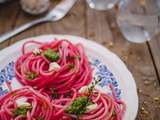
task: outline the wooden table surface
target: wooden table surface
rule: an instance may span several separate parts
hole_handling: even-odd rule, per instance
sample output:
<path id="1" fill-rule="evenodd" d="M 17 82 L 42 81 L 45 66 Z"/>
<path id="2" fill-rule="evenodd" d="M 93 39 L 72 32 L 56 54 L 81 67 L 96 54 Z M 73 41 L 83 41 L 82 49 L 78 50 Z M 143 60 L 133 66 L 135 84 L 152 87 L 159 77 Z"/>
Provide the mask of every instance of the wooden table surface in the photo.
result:
<path id="1" fill-rule="evenodd" d="M 139 98 L 139 110 L 137 120 L 160 120 L 160 39 L 160 34 L 154 37 L 149 43 L 137 44 L 131 43 L 125 40 L 125 39 L 120 32 L 115 20 L 115 17 L 112 11 L 101 12 L 93 10 L 89 8 L 84 0 L 79 0 L 69 13 L 65 18 L 57 22 L 41 24 L 26 31 L 0 44 L 0 50 L 24 38 L 45 34 L 65 34 L 76 35 L 90 39 L 99 43 L 106 47 L 118 55 L 126 64 L 129 69 L 133 74 L 134 78 L 135 78 L 138 90 Z M 0 5 L 0 35 L 8 31 L 13 29 L 18 26 L 37 18 L 37 16 L 31 16 L 23 12 L 20 7 L 18 2 L 15 1 L 5 5 Z M 55 6 L 56 3 L 52 0 L 51 7 Z"/>

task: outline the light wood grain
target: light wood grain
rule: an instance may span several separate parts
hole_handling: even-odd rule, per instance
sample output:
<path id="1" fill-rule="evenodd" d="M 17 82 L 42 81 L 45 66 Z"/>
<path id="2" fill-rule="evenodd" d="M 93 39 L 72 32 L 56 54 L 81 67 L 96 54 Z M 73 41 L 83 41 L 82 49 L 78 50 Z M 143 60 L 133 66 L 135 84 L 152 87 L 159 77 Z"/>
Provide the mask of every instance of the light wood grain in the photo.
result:
<path id="1" fill-rule="evenodd" d="M 157 71 L 157 74 L 159 78 L 159 84 L 160 82 L 160 35 L 158 35 L 152 39 L 149 43 L 150 49 L 152 54 L 153 60 L 155 64 L 155 67 Z"/>
<path id="2" fill-rule="evenodd" d="M 81 16 L 84 16 L 85 8 L 86 7 L 81 4 L 84 4 L 84 1 L 79 1 L 70 11 L 65 18 L 59 21 L 50 23 L 45 23 L 34 27 L 24 32 L 17 36 L 12 39 L 10 44 L 14 43 L 15 42 L 24 38 L 34 36 L 46 34 L 69 34 L 81 36 L 85 36 L 85 18 Z M 23 12 L 21 12 L 16 22 L 16 26 L 19 26 L 34 19 L 36 18 L 28 15 Z M 54 5 L 55 7 L 55 4 L 56 3 L 52 2 L 51 9 Z"/>
<path id="3" fill-rule="evenodd" d="M 160 96 L 160 87 L 158 83 L 158 78 L 159 80 L 158 73 L 160 76 L 160 56 L 159 52 L 160 50 L 160 46 L 159 37 L 153 38 L 158 40 L 153 40 L 149 43 L 149 47 L 146 43 L 142 44 L 135 44 L 127 42 L 120 32 L 116 23 L 114 15 L 111 11 L 105 12 L 99 12 L 91 9 L 85 4 L 85 0 L 79 0 L 69 13 L 65 18 L 57 22 L 49 23 L 42 24 L 32 28 L 14 37 L 10 40 L 4 43 L 0 44 L 0 49 L 12 44 L 24 38 L 40 35 L 47 34 L 68 34 L 82 36 L 97 42 L 101 44 L 115 53 L 125 62 L 131 72 L 132 72 L 137 84 L 137 86 L 139 89 L 139 105 L 140 103 L 139 112 L 136 120 L 160 120 L 160 104 L 153 100 L 155 97 Z M 20 10 L 16 2 L 1 8 L 0 6 L 0 34 L 5 32 L 32 20 L 42 16 L 35 17 L 28 15 Z M 149 114 L 146 114 L 141 110 L 142 106 Z M 52 1 L 51 9 L 57 2 Z M 12 14 L 9 13 L 12 11 Z"/>
<path id="4" fill-rule="evenodd" d="M 0 5 L 0 34 L 4 34 L 4 33 L 9 31 L 10 29 L 11 31 L 14 27 L 15 21 L 18 11 L 19 7 L 17 7 L 17 3 L 13 2 L 15 3 L 10 4 L 6 4 L 5 6 Z M 0 44 L 0 50 L 4 48 L 9 45 L 9 40 L 6 41 Z"/>

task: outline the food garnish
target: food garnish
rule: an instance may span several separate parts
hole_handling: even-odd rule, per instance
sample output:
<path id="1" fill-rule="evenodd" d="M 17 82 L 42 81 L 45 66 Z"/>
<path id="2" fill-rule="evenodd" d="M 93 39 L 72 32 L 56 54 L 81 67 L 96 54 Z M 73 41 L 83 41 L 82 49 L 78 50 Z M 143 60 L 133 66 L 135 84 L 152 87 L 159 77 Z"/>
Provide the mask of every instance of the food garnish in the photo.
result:
<path id="1" fill-rule="evenodd" d="M 59 53 L 53 51 L 52 49 L 48 48 L 45 52 L 44 50 L 44 55 L 46 58 L 52 62 L 56 62 L 59 58 Z"/>

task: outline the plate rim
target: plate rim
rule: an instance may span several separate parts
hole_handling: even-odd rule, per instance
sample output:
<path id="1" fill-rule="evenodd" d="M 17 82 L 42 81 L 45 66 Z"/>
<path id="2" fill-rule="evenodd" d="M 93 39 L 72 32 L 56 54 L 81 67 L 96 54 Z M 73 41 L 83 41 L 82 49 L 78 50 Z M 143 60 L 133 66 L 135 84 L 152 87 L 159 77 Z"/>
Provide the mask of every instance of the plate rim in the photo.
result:
<path id="1" fill-rule="evenodd" d="M 47 35 L 42 35 L 31 37 L 25 38 L 21 40 L 18 41 L 10 46 L 9 46 L 5 48 L 0 51 L 0 55 L 4 56 L 0 58 L 1 60 L 5 58 L 6 56 L 6 54 L 4 54 L 8 51 L 11 51 L 13 47 L 14 48 L 22 48 L 18 46 L 22 44 L 25 42 L 25 41 L 34 39 L 37 40 L 38 40 L 38 38 L 46 37 L 50 38 L 48 37 L 53 38 L 68 38 L 66 39 L 70 38 L 73 39 L 71 38 L 78 39 L 80 41 L 84 41 L 88 43 L 98 47 L 100 48 L 111 56 L 118 62 L 120 63 L 122 68 L 120 69 L 123 69 L 126 73 L 124 74 L 128 74 L 126 75 L 130 78 L 130 82 L 133 82 L 131 83 L 134 91 L 134 95 L 136 98 L 135 102 L 136 102 L 135 108 L 136 110 L 134 112 L 133 116 L 133 120 L 135 120 L 138 112 L 138 107 L 139 103 L 137 90 L 136 83 L 133 76 L 123 61 L 114 53 L 107 48 L 103 46 L 102 45 L 97 43 L 92 40 L 78 36 L 72 35 L 56 34 L 45 34 Z M 111 70 L 110 68 L 111 72 L 114 72 Z M 44 41 L 45 43 L 45 40 Z M 114 75 L 115 77 L 115 74 Z"/>

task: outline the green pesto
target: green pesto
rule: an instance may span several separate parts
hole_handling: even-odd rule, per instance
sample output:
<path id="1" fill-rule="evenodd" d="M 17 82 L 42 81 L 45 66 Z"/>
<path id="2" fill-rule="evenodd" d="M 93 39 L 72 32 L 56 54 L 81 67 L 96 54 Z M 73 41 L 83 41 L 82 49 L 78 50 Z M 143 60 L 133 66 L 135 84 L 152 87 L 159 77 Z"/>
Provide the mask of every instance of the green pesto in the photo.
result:
<path id="1" fill-rule="evenodd" d="M 36 120 L 44 120 L 44 118 L 42 117 L 37 117 Z"/>
<path id="2" fill-rule="evenodd" d="M 78 55 L 74 56 L 67 56 L 66 58 L 70 60 L 72 59 L 76 59 L 81 60 L 81 57 Z"/>
<path id="3" fill-rule="evenodd" d="M 89 100 L 87 96 L 84 96 L 80 97 L 74 100 L 71 104 L 71 105 L 66 108 L 65 112 L 69 114 L 73 114 L 79 116 L 84 113 L 86 112 L 86 108 L 89 102 Z"/>
<path id="4" fill-rule="evenodd" d="M 13 96 L 13 97 L 17 95 L 16 92 L 14 92 L 10 94 Z"/>
<path id="5" fill-rule="evenodd" d="M 52 93 L 51 95 L 53 99 L 57 99 L 59 97 L 58 93 Z"/>
<path id="6" fill-rule="evenodd" d="M 28 79 L 31 80 L 35 79 L 38 75 L 35 73 L 29 73 L 27 76 Z"/>
<path id="7" fill-rule="evenodd" d="M 115 117 L 116 116 L 116 112 L 114 108 L 112 115 L 112 117 Z"/>
<path id="8" fill-rule="evenodd" d="M 97 79 L 97 81 L 94 77 L 95 81 L 91 83 L 93 84 L 88 88 L 89 92 L 89 94 L 85 96 L 81 96 L 75 99 L 65 110 L 65 112 L 69 114 L 73 114 L 79 117 L 81 115 L 86 112 L 87 108 L 87 106 L 93 104 L 93 103 L 90 98 L 96 85 L 101 81 L 101 79 Z"/>
<path id="9" fill-rule="evenodd" d="M 59 96 L 58 91 L 54 88 L 50 88 L 51 92 L 51 96 L 53 99 L 57 99 Z"/>
<path id="10" fill-rule="evenodd" d="M 59 58 L 59 53 L 55 52 L 51 49 L 50 48 L 45 51 L 44 52 L 44 56 L 49 60 L 52 62 L 56 62 Z"/>
<path id="11" fill-rule="evenodd" d="M 71 69 L 74 68 L 75 65 L 71 63 L 69 65 L 68 63 L 68 67 Z"/>
<path id="12" fill-rule="evenodd" d="M 26 117 L 27 111 L 30 111 L 32 108 L 31 104 L 30 106 L 20 105 L 22 106 L 18 107 L 14 110 L 13 111 L 13 115 L 16 117 L 20 115 L 22 115 L 22 117 Z"/>

